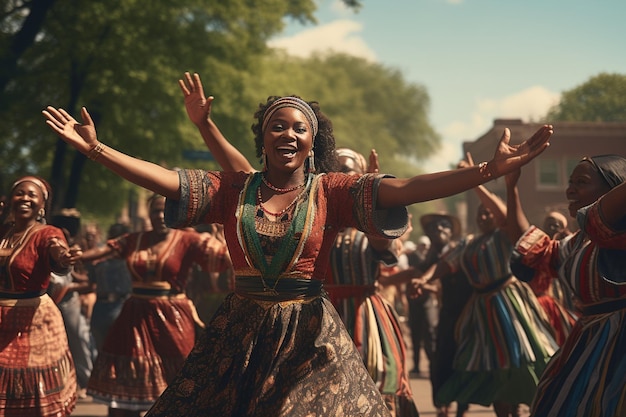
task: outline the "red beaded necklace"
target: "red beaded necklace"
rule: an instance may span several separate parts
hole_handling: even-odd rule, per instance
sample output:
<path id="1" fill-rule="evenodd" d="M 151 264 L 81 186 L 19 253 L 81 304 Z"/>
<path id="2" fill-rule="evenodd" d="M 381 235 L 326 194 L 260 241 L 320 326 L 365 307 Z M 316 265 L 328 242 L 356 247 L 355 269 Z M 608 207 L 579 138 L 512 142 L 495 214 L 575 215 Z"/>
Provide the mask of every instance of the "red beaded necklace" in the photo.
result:
<path id="1" fill-rule="evenodd" d="M 305 186 L 306 182 L 290 188 L 283 188 L 277 187 L 272 184 L 266 179 L 265 175 L 262 175 L 262 180 L 265 185 L 270 189 L 276 192 L 284 194 L 285 193 L 293 191 L 301 188 Z"/>

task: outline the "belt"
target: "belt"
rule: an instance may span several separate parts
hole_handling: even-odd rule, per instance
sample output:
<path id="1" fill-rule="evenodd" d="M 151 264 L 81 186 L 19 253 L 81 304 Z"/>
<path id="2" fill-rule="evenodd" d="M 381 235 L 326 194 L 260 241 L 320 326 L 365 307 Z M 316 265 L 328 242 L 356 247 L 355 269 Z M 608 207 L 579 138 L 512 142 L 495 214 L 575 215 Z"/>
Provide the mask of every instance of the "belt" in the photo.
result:
<path id="1" fill-rule="evenodd" d="M 626 309 L 626 298 L 622 298 L 586 306 L 582 306 L 581 310 L 584 316 L 603 314 L 614 312 L 619 310 Z"/>
<path id="2" fill-rule="evenodd" d="M 17 292 L 0 292 L 0 299 L 23 299 L 36 298 L 41 296 L 46 293 L 46 290 L 38 290 L 40 291 Z"/>
<path id="3" fill-rule="evenodd" d="M 97 301 L 102 302 L 114 303 L 124 299 L 127 297 L 127 294 L 113 293 L 104 293 L 102 294 L 97 294 Z"/>
<path id="4" fill-rule="evenodd" d="M 478 293 L 482 294 L 491 292 L 505 286 L 510 279 L 511 281 L 512 277 L 511 276 L 507 276 L 507 277 L 499 279 L 481 288 L 475 287 L 475 291 Z"/>
<path id="5" fill-rule="evenodd" d="M 300 278 L 265 279 L 265 283 L 269 288 L 264 286 L 260 276 L 237 276 L 235 279 L 235 292 L 240 295 L 245 297 L 263 301 L 272 301 L 276 302 L 307 298 L 321 295 L 323 286 L 322 281 L 314 279 Z"/>

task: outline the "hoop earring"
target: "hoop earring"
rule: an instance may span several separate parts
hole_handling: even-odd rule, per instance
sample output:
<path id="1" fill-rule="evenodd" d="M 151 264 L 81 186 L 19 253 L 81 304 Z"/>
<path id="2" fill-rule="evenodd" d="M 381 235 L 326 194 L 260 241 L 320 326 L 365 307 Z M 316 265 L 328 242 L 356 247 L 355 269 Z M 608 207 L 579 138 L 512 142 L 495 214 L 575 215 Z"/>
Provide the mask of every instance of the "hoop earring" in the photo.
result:
<path id="1" fill-rule="evenodd" d="M 39 209 L 38 214 L 36 219 L 39 223 L 40 222 L 44 219 L 45 219 L 45 210 L 44 208 L 40 208 L 40 211 Z"/>
<path id="2" fill-rule="evenodd" d="M 311 150 L 307 159 L 308 163 L 307 170 L 305 170 L 309 173 L 315 173 L 316 170 L 315 165 L 314 158 L 314 154 L 313 150 Z"/>

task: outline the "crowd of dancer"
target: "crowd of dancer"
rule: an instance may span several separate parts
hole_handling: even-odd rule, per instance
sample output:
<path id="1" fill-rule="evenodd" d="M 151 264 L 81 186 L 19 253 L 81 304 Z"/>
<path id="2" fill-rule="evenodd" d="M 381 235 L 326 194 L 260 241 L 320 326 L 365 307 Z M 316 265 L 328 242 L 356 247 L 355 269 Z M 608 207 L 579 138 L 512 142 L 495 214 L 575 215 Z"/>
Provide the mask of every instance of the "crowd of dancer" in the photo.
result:
<path id="1" fill-rule="evenodd" d="M 104 242 L 78 238 L 68 225 L 47 219 L 52 189 L 41 177 L 23 176 L 10 188 L 0 228 L 0 385 L 0 415 L 70 416 L 81 388 L 98 401 L 109 405 L 109 416 L 260 416 L 419 416 L 410 386 L 406 340 L 412 340 L 414 366 L 419 370 L 419 349 L 425 346 L 437 415 L 447 417 L 451 404 L 457 402 L 457 416 L 466 415 L 472 404 L 492 406 L 497 417 L 517 415 L 520 403 L 529 405 L 533 416 L 617 416 L 626 414 L 626 342 L 622 330 L 626 314 L 625 245 L 626 159 L 613 155 L 583 158 L 571 174 L 567 195 L 578 229 L 569 232 L 567 217 L 551 211 L 541 228 L 528 224 L 515 186 L 524 166 L 547 147 L 553 127 L 543 126 L 529 139 L 513 147 L 506 129 L 490 161 L 474 164 L 470 155 L 453 170 L 401 179 L 381 173 L 375 150 L 368 160 L 358 151 L 336 147 L 331 123 L 317 104 L 295 96 L 271 97 L 256 110 L 252 129 L 261 168 L 257 171 L 221 133 L 211 118 L 212 97 L 206 97 L 198 74 L 187 74 L 179 81 L 188 114 L 223 171 L 171 170 L 121 153 L 101 143 L 87 109 L 81 109 L 82 124 L 62 109 L 49 107 L 43 112 L 48 126 L 68 144 L 121 177 L 155 193 L 148 202 L 151 228 L 137 233 L 114 224 Z M 419 220 L 429 246 L 425 252 L 405 249 L 411 221 L 405 206 L 458 193 L 473 189 L 480 198 L 477 235 L 464 235 L 455 213 L 430 213 Z M 70 327 L 59 309 L 70 291 L 49 284 L 64 280 L 93 288 L 98 295 L 91 315 L 91 361 L 79 375 L 78 349 L 69 344 Z M 215 291 L 218 275 L 228 270 L 229 283 L 218 307 L 202 319 L 198 316 L 199 298 L 187 294 L 191 278 L 200 270 Z M 503 175 L 507 183 L 506 202 L 489 192 L 482 184 Z M 410 334 L 404 334 L 398 310 L 408 315 Z M 70 292 L 78 294 L 83 286 L 73 285 Z"/>

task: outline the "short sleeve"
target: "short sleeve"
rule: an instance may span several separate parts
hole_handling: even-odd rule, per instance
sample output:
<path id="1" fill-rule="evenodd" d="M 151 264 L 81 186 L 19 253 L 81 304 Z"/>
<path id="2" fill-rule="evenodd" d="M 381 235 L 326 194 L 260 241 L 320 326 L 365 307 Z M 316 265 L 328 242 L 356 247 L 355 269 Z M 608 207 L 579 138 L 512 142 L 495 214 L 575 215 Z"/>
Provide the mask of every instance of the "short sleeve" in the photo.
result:
<path id="1" fill-rule="evenodd" d="M 180 193 L 180 200 L 166 199 L 165 220 L 168 227 L 177 228 L 188 227 L 203 223 L 217 223 L 224 224 L 226 216 L 233 215 L 239 193 L 249 174 L 241 172 L 232 172 L 206 171 L 198 169 L 185 169 L 179 171 Z"/>
<path id="2" fill-rule="evenodd" d="M 347 186 L 349 195 L 330 194 L 329 204 L 333 210 L 348 214 L 343 219 L 342 227 L 355 227 L 366 233 L 389 238 L 398 238 L 408 229 L 408 212 L 405 206 L 381 209 L 376 206 L 378 188 L 383 178 L 391 178 L 391 176 L 382 174 L 367 174 L 360 176 L 341 174 L 327 174 L 333 186 L 333 190 L 337 190 L 341 193 Z M 335 188 L 335 183 L 341 184 Z M 346 210 L 346 207 L 351 207 L 351 210 Z"/>

